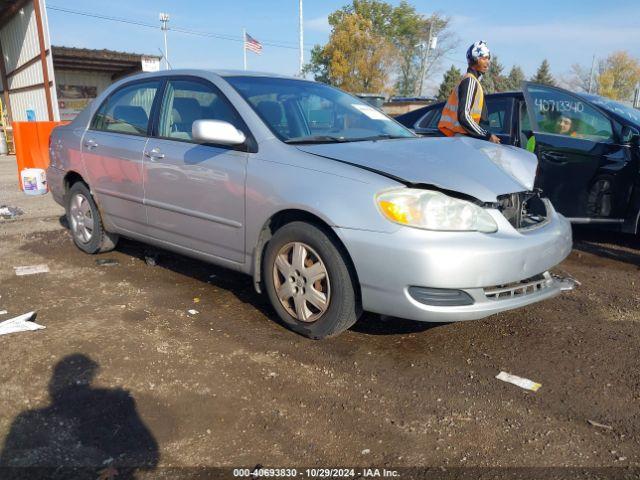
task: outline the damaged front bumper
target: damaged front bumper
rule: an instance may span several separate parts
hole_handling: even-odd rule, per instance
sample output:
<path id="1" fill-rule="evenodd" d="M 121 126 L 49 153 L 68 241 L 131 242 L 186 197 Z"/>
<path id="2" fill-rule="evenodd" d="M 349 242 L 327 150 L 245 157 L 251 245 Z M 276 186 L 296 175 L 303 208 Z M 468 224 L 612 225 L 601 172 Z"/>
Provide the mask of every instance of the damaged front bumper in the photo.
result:
<path id="1" fill-rule="evenodd" d="M 336 230 L 353 260 L 361 288 L 363 309 L 377 313 L 420 321 L 444 322 L 479 319 L 495 313 L 520 307 L 553 297 L 576 286 L 576 282 L 571 278 L 552 275 L 549 271 L 563 260 L 571 252 L 572 240 L 570 223 L 551 208 L 546 222 L 538 228 L 520 231 L 513 228 L 501 213 L 496 210 L 491 213 L 499 227 L 498 232 L 491 234 L 472 232 L 435 232 L 403 227 L 390 234 L 340 228 Z"/>

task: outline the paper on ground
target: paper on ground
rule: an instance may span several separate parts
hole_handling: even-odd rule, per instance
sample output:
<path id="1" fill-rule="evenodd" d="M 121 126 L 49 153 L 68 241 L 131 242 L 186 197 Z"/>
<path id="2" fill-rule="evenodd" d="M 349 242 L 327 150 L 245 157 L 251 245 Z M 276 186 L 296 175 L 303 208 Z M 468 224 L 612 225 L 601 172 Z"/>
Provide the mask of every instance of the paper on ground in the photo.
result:
<path id="1" fill-rule="evenodd" d="M 542 386 L 540 384 L 528 379 L 520 377 L 501 371 L 495 378 L 518 386 L 524 389 L 530 390 L 535 392 Z"/>
<path id="2" fill-rule="evenodd" d="M 28 275 L 42 273 L 48 273 L 49 269 L 48 265 L 44 264 L 40 264 L 38 265 L 22 266 L 14 267 L 15 273 L 18 276 Z"/>
<path id="3" fill-rule="evenodd" d="M 2 322 L 0 322 L 0 335 L 20 332 L 37 330 L 47 328 L 30 320 L 35 317 L 35 312 L 30 312 L 25 314 L 24 314 Z"/>

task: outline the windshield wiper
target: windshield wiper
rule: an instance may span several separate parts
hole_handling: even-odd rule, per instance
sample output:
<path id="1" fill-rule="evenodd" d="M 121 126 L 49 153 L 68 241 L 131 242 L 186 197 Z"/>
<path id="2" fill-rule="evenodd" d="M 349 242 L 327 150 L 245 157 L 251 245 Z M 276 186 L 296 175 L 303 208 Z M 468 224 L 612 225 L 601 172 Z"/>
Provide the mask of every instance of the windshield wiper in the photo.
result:
<path id="1" fill-rule="evenodd" d="M 414 138 L 412 137 L 402 136 L 386 134 L 382 134 L 378 135 L 365 137 L 359 137 L 351 139 L 348 140 L 352 142 L 361 141 L 371 141 L 391 139 L 408 138 Z"/>
<path id="2" fill-rule="evenodd" d="M 289 144 L 305 144 L 334 143 L 343 142 L 347 140 L 343 137 L 339 137 L 331 136 L 320 135 L 322 136 L 315 136 L 295 137 L 284 141 Z"/>

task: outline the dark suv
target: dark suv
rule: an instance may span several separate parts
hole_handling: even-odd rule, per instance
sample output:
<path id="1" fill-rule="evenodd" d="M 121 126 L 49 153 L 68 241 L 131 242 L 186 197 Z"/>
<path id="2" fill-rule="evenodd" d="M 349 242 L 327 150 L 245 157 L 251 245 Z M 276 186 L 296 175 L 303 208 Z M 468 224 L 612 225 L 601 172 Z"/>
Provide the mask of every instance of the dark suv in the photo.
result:
<path id="1" fill-rule="evenodd" d="M 510 92 L 487 95 L 488 127 L 503 143 L 529 149 L 537 155 L 539 162 L 536 187 L 541 188 L 557 209 L 574 223 L 603 224 L 609 228 L 634 233 L 640 233 L 640 111 L 600 96 L 574 93 L 559 88 L 525 82 L 521 92 Z M 444 101 L 397 117 L 399 122 L 425 136 L 442 136 L 437 128 Z"/>

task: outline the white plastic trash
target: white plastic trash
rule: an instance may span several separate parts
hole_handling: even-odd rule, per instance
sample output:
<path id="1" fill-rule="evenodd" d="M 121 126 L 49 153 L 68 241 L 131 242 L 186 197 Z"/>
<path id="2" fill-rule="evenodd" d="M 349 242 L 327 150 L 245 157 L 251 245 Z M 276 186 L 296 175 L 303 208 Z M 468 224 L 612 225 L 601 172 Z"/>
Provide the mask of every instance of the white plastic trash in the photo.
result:
<path id="1" fill-rule="evenodd" d="M 21 170 L 21 179 L 24 193 L 28 195 L 42 195 L 47 193 L 48 189 L 46 179 L 46 174 L 43 169 L 35 168 L 29 168 Z"/>

